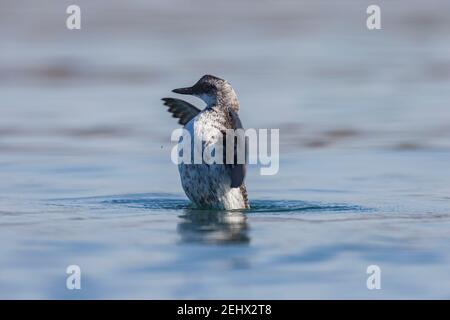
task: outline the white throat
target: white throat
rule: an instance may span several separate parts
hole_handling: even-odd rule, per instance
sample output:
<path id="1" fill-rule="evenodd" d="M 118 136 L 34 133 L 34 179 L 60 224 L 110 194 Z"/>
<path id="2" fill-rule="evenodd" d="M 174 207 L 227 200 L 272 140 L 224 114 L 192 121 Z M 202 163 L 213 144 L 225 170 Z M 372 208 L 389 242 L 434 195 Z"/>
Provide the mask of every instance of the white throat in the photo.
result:
<path id="1" fill-rule="evenodd" d="M 200 94 L 195 96 L 197 97 L 204 101 L 207 105 L 208 106 L 212 106 L 216 104 L 217 100 L 218 99 L 214 96 L 209 94 Z"/>

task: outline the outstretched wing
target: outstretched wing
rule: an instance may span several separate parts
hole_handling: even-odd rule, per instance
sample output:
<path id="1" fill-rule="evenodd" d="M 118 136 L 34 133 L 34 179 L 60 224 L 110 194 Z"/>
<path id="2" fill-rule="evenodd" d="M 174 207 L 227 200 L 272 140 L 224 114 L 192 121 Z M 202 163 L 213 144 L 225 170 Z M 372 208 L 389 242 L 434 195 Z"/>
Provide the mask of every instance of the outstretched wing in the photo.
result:
<path id="1" fill-rule="evenodd" d="M 178 123 L 182 125 L 186 124 L 198 114 L 202 111 L 201 110 L 189 103 L 185 101 L 179 99 L 171 98 L 163 98 L 164 105 L 168 106 L 168 111 L 173 114 L 171 115 L 175 118 L 179 119 Z"/>
<path id="2" fill-rule="evenodd" d="M 238 144 L 237 138 L 235 138 L 234 145 L 234 152 L 233 156 L 234 162 L 233 164 L 225 164 L 230 169 L 231 185 L 232 188 L 237 188 L 242 186 L 245 178 L 246 172 L 246 163 L 242 164 L 238 164 L 237 150 Z M 227 124 L 228 129 L 244 129 L 237 113 L 230 109 Z M 223 140 L 223 150 L 227 150 L 226 147 L 226 134 L 224 131 Z M 246 155 L 248 150 L 247 140 L 245 137 L 245 149 Z M 226 151 L 224 154 L 224 163 L 226 163 Z M 245 156 L 245 162 L 247 162 L 247 156 Z"/>

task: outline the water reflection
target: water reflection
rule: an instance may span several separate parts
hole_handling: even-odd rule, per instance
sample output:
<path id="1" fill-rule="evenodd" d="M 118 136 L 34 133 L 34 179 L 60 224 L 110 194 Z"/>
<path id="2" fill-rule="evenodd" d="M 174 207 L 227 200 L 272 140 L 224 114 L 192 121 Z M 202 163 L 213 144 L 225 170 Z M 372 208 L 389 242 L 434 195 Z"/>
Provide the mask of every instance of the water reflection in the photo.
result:
<path id="1" fill-rule="evenodd" d="M 192 209 L 184 209 L 184 214 L 180 216 L 181 220 L 176 228 L 181 237 L 182 243 L 193 243 L 216 244 L 224 245 L 225 244 L 247 244 L 251 241 L 248 232 L 249 228 L 247 222 L 247 217 L 242 212 L 238 211 L 227 212 L 225 211 L 215 211 Z"/>

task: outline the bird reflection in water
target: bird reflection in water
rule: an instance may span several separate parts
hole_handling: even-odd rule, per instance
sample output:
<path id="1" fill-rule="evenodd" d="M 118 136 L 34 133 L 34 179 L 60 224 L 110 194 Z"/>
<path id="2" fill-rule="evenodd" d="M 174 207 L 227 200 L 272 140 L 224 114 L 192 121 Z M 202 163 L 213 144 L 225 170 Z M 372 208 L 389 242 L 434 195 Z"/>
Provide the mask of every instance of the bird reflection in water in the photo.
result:
<path id="1" fill-rule="evenodd" d="M 216 244 L 222 245 L 233 244 L 247 244 L 251 241 L 248 235 L 248 229 L 247 218 L 242 211 L 218 211 L 191 209 L 185 209 L 184 214 L 180 216 L 181 220 L 178 225 L 177 229 L 181 237 L 181 241 L 185 243 L 193 243 Z"/>

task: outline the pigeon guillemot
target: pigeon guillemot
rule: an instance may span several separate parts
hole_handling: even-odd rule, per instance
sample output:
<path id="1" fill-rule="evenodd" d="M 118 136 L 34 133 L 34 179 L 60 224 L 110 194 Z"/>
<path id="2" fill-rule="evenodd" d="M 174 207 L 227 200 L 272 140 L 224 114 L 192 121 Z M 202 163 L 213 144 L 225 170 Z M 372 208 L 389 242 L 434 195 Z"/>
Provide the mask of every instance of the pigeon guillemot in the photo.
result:
<path id="1" fill-rule="evenodd" d="M 168 106 L 168 110 L 190 134 L 192 143 L 197 138 L 202 140 L 202 152 L 207 145 L 223 143 L 226 139 L 226 131 L 232 129 L 242 129 L 242 125 L 238 115 L 239 103 L 234 90 L 226 80 L 210 75 L 205 75 L 197 83 L 190 87 L 176 89 L 172 90 L 174 93 L 192 95 L 201 99 L 206 103 L 206 107 L 202 110 L 183 100 L 171 98 L 163 98 L 164 105 Z M 246 163 L 240 163 L 236 161 L 236 146 L 234 152 L 234 163 L 227 162 L 208 164 L 204 162 L 200 163 L 182 163 L 178 165 L 182 186 L 187 196 L 197 207 L 211 209 L 222 209 L 229 210 L 249 208 L 247 192 L 244 182 L 246 171 Z"/>

